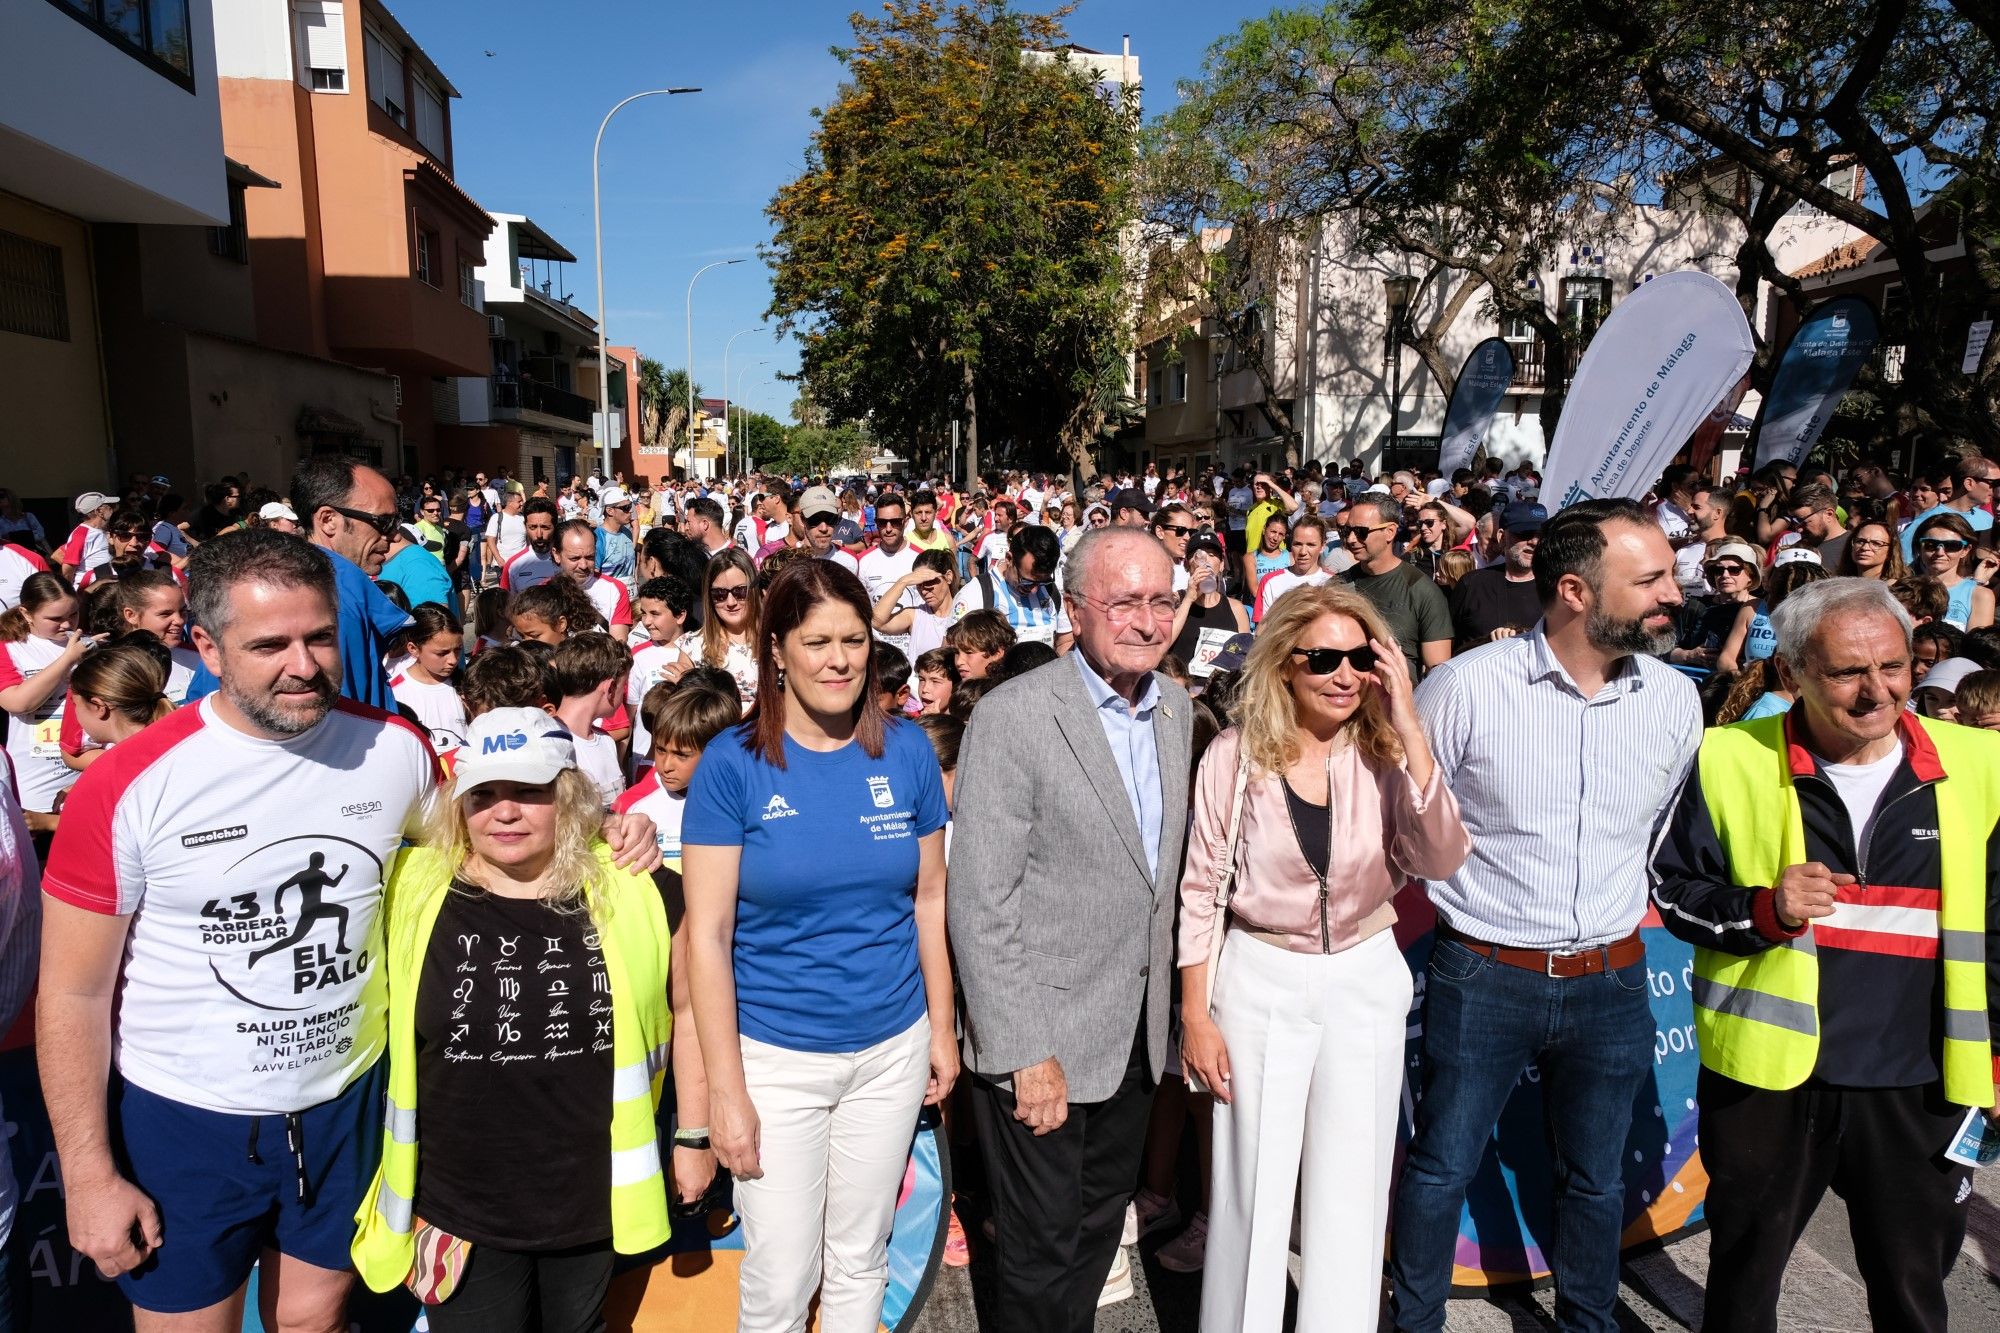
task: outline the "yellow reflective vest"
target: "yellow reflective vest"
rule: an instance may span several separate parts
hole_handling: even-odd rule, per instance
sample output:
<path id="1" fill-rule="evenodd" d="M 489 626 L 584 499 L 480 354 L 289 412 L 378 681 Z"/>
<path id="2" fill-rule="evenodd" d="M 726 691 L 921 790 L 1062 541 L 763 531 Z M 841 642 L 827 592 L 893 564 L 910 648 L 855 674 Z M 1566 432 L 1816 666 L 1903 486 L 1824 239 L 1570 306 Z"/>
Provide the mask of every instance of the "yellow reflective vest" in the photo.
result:
<path id="1" fill-rule="evenodd" d="M 655 1117 L 664 1079 L 671 1028 L 667 984 L 670 944 L 663 904 L 650 878 L 613 867 L 607 847 L 597 847 L 603 889 L 591 909 L 611 986 L 613 1017 L 613 1100 L 610 1109 L 613 1250 L 640 1254 L 664 1243 L 671 1234 Z M 388 1291 L 405 1282 L 412 1268 L 419 1143 L 417 1095 L 416 1001 L 423 960 L 452 876 L 441 855 L 426 848 L 408 848 L 398 854 L 387 877 L 383 913 L 389 1001 L 388 1091 L 381 1164 L 356 1216 L 357 1233 L 350 1249 L 358 1274 L 373 1291 Z"/>
<path id="2" fill-rule="evenodd" d="M 1945 1007 L 1941 1061 L 1947 1098 L 1957 1105 L 1990 1107 L 1995 1101 L 1985 978 L 1986 946 L 1987 841 L 2000 817 L 2000 754 L 1992 736 L 1948 723 L 1916 719 L 1935 748 L 1946 777 L 1935 784 L 1941 861 L 1940 951 Z M 1703 1065 L 1749 1086 L 1777 1090 L 1798 1087 L 1813 1073 L 1819 1052 L 1819 968 L 1812 928 L 1748 957 L 1698 946 L 1694 952 L 1693 1017 Z M 1789 760 L 1783 715 L 1708 730 L 1697 758 L 1698 781 L 1734 883 L 1749 886 L 1775 885 L 1786 867 L 1807 861 L 1802 814 Z"/>

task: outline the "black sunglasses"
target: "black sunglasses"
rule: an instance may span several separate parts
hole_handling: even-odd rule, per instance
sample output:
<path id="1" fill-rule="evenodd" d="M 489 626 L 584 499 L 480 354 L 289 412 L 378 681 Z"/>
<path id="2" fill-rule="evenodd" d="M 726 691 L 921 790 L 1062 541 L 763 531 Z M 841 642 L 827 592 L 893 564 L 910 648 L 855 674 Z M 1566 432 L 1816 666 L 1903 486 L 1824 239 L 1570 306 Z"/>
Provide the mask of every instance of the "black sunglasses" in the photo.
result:
<path id="1" fill-rule="evenodd" d="M 750 592 L 749 585 L 730 587 L 711 587 L 708 598 L 712 604 L 720 604 L 725 601 L 747 601 Z"/>
<path id="2" fill-rule="evenodd" d="M 397 512 L 374 513 L 338 506 L 326 506 L 338 514 L 370 527 L 383 536 L 391 536 L 400 525 L 401 520 Z"/>
<path id="3" fill-rule="evenodd" d="M 1372 671 L 1377 666 L 1377 657 L 1372 647 L 1362 646 L 1345 650 L 1326 648 L 1294 648 L 1291 655 L 1305 658 L 1305 670 L 1312 675 L 1328 676 L 1334 673 L 1343 661 L 1350 663 L 1357 672 L 1364 673 Z"/>
<path id="4" fill-rule="evenodd" d="M 1173 524 L 1161 524 L 1156 526 L 1156 530 L 1163 533 L 1169 533 L 1177 538 L 1184 539 L 1194 534 L 1198 529 L 1189 526 Z"/>
<path id="5" fill-rule="evenodd" d="M 1367 537 L 1378 531 L 1391 530 L 1397 525 L 1391 524 L 1383 524 L 1374 526 L 1354 525 L 1338 525 L 1338 531 L 1342 541 L 1357 538 L 1365 541 Z"/>

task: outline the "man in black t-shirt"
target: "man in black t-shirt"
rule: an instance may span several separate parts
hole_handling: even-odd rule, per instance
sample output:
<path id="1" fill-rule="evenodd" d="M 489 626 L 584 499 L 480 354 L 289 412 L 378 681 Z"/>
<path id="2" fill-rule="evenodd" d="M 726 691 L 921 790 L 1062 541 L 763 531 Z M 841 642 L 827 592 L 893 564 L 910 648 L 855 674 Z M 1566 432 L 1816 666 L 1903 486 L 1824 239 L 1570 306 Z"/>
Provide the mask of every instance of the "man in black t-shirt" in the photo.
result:
<path id="1" fill-rule="evenodd" d="M 1454 652 L 1460 652 L 1532 629 L 1542 616 L 1533 573 L 1533 559 L 1547 515 L 1545 507 L 1535 503 L 1508 504 L 1501 516 L 1502 563 L 1466 574 L 1447 598 L 1456 634 Z"/>
<path id="2" fill-rule="evenodd" d="M 450 496 L 442 529 L 444 536 L 443 549 L 441 557 L 454 588 L 462 591 L 470 585 L 469 557 L 474 535 L 467 522 L 469 497 L 464 491 L 455 491 Z"/>

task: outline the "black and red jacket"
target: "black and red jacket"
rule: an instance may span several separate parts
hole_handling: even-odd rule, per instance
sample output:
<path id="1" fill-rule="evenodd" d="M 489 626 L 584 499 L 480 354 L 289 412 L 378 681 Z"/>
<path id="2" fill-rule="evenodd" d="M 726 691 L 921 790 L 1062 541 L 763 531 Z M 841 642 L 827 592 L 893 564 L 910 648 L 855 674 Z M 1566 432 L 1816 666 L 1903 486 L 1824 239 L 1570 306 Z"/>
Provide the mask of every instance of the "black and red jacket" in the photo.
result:
<path id="1" fill-rule="evenodd" d="M 1943 1005 L 1938 930 L 1941 870 L 1936 784 L 1948 778 L 1924 730 L 1907 716 L 1900 723 L 1904 757 L 1877 806 L 1869 845 L 1859 850 L 1846 806 L 1816 759 L 1798 741 L 1793 717 L 1785 722 L 1789 761 L 1801 812 L 1807 859 L 1857 879 L 1837 893 L 1837 913 L 1811 926 L 1818 951 L 1821 1043 L 1812 1082 L 1841 1087 L 1911 1087 L 1939 1080 Z M 1800 934 L 1777 920 L 1770 887 L 1734 883 L 1702 789 L 1698 764 L 1685 783 L 1655 857 L 1653 894 L 1663 923 L 1676 937 L 1702 947 L 1746 956 Z M 1987 842 L 1987 994 L 1991 1032 L 2000 1036 L 2000 828 L 1995 828 Z"/>

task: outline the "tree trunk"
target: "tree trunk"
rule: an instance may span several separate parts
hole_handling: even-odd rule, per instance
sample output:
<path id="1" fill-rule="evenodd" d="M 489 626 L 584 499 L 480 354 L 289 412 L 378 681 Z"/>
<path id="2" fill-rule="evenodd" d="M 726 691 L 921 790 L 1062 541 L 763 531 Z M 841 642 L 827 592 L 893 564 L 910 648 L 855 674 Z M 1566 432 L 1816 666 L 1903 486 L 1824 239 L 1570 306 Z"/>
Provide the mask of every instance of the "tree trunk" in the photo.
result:
<path id="1" fill-rule="evenodd" d="M 966 430 L 964 451 L 965 461 L 964 489 L 971 491 L 976 485 L 978 474 L 978 424 L 977 397 L 973 368 L 968 364 L 963 368 L 962 379 L 966 420 Z"/>

